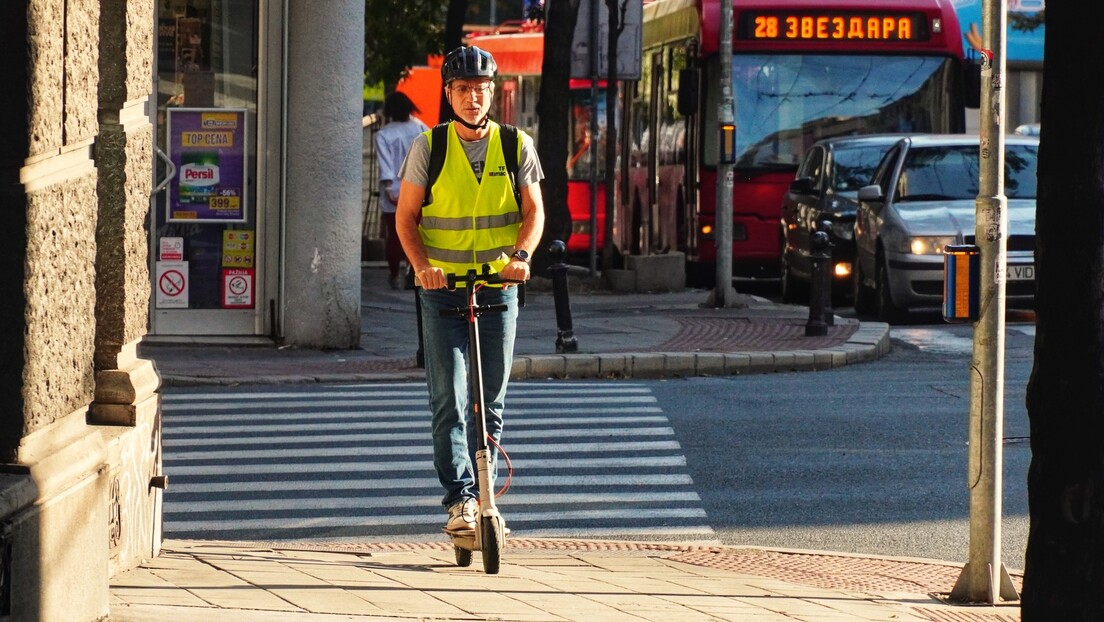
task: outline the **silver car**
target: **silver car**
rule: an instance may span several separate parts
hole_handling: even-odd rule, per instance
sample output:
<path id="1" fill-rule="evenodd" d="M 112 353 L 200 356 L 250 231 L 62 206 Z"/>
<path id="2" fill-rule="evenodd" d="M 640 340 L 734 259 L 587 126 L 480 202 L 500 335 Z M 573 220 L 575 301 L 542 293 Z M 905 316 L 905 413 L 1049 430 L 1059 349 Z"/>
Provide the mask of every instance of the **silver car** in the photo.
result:
<path id="1" fill-rule="evenodd" d="M 903 138 L 888 151 L 875 172 L 870 185 L 860 189 L 855 227 L 856 255 L 853 283 L 856 313 L 873 314 L 885 322 L 903 321 L 910 309 L 941 306 L 943 287 L 943 249 L 945 245 L 974 243 L 976 203 L 978 192 L 979 137 L 966 135 L 924 135 Z M 1031 306 L 1034 298 L 1034 265 L 1038 138 L 1008 135 L 1005 152 L 1005 194 L 1008 200 L 1006 299 L 1009 306 Z"/>

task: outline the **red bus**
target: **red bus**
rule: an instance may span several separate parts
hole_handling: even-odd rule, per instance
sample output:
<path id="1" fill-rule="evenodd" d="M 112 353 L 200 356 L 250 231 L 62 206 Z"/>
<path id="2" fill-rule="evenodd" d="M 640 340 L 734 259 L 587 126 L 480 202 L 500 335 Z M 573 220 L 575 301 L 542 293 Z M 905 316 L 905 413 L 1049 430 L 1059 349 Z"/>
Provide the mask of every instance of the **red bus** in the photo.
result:
<path id="1" fill-rule="evenodd" d="M 490 52 L 494 57 L 499 69 L 496 85 L 495 107 L 492 111 L 493 119 L 520 127 L 536 139 L 538 130 L 536 110 L 543 59 L 543 31 L 501 34 L 469 35 L 468 42 Z M 598 129 L 596 137 L 591 135 L 591 81 L 571 79 L 569 84 L 568 155 L 567 169 L 568 183 L 568 206 L 573 227 L 567 245 L 568 253 L 577 259 L 591 251 L 591 143 L 603 139 L 606 123 L 605 81 L 599 82 L 597 106 L 598 112 Z M 597 176 L 597 231 L 596 248 L 600 254 L 604 241 L 605 211 L 604 146 L 600 146 Z"/>
<path id="2" fill-rule="evenodd" d="M 966 65 L 957 17 L 950 0 L 727 0 L 733 3 L 732 83 L 735 102 L 736 154 L 733 195 L 733 269 L 738 276 L 769 277 L 778 275 L 781 251 L 780 210 L 782 198 L 806 148 L 818 139 L 839 135 L 909 131 L 952 133 L 965 132 Z M 711 282 L 715 264 L 714 227 L 717 177 L 720 52 L 719 48 L 719 0 L 657 0 L 644 5 L 642 79 L 624 92 L 623 140 L 615 243 L 622 254 L 643 254 L 675 250 L 686 252 L 689 281 Z"/>

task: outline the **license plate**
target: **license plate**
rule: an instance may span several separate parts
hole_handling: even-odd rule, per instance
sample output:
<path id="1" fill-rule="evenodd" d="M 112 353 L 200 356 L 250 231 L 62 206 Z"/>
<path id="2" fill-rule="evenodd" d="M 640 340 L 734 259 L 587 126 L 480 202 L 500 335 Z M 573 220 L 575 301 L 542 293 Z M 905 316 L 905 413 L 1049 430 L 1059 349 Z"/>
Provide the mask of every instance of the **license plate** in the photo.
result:
<path id="1" fill-rule="evenodd" d="M 1007 277 L 1009 281 L 1025 281 L 1034 280 L 1034 265 L 1009 265 L 1007 268 Z"/>

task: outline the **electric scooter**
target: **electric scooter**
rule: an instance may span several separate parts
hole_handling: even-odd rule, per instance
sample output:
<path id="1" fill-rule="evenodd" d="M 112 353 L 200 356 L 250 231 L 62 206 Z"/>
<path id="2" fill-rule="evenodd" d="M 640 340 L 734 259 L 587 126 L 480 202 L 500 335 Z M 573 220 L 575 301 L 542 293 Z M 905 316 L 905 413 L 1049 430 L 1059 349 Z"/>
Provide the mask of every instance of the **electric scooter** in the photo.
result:
<path id="1" fill-rule="evenodd" d="M 489 272 L 489 266 L 484 263 L 482 274 L 470 269 L 465 276 L 447 274 L 448 289 L 455 289 L 459 283 L 464 283 L 467 303 L 464 307 L 441 310 L 441 317 L 460 316 L 468 321 L 468 350 L 471 391 L 472 423 L 475 427 L 476 447 L 475 457 L 479 492 L 479 513 L 474 530 L 445 530 L 452 542 L 457 566 L 464 567 L 472 565 L 472 551 L 481 551 L 484 569 L 487 574 L 499 573 L 501 555 L 507 532 L 504 521 L 496 506 L 491 474 L 492 465 L 486 430 L 478 320 L 480 316 L 492 313 L 501 313 L 507 310 L 507 304 L 478 305 L 476 298 L 477 289 L 485 284 L 510 284 L 519 283 Z M 522 289 L 519 293 L 519 307 L 525 303 Z"/>

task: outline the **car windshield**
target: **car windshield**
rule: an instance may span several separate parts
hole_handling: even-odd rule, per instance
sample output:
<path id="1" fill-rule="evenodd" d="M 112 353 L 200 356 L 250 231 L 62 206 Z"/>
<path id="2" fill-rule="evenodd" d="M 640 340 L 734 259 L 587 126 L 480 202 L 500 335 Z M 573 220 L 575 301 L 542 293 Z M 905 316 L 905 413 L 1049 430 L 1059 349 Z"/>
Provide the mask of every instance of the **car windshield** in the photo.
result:
<path id="1" fill-rule="evenodd" d="M 831 188 L 838 192 L 845 193 L 857 193 L 858 189 L 869 184 L 874 171 L 890 145 L 884 145 L 836 147 L 833 151 L 833 165 L 830 182 Z"/>
<path id="2" fill-rule="evenodd" d="M 954 146 L 914 146 L 907 153 L 902 171 L 898 179 L 897 200 L 902 202 L 940 200 L 977 199 L 978 193 L 978 147 L 974 145 L 958 145 Z M 1005 168 L 1005 195 L 1010 199 L 1036 199 L 1037 179 L 1037 147 L 1032 145 L 1010 145 L 1006 147 Z"/>

